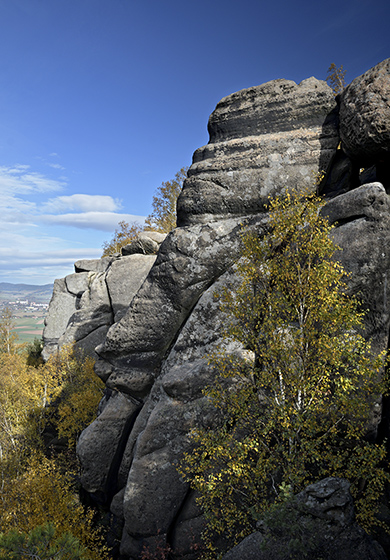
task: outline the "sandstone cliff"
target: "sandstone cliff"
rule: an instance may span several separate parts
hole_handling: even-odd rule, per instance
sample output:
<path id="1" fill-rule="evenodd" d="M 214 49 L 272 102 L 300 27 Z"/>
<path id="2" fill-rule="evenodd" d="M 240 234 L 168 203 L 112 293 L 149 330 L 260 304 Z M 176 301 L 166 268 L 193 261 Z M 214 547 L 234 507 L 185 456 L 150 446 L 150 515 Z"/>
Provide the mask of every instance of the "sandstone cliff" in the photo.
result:
<path id="1" fill-rule="evenodd" d="M 46 355 L 66 341 L 76 340 L 79 346 L 97 354 L 96 373 L 106 382 L 107 392 L 97 420 L 83 432 L 77 448 L 83 470 L 82 484 L 93 499 L 110 509 L 120 533 L 122 556 L 129 559 L 139 559 L 142 546 L 167 539 L 179 558 L 193 558 L 192 541 L 198 539 L 203 521 L 192 494 L 180 478 L 174 464 L 188 446 L 189 429 L 212 414 L 201 388 L 212 382 L 206 356 L 220 341 L 220 332 L 224 319 L 212 294 L 222 285 L 234 281 L 233 265 L 239 254 L 239 233 L 242 227 L 262 229 L 266 222 L 265 201 L 292 186 L 313 185 L 315 174 L 325 172 L 322 188 L 329 200 L 326 210 L 331 221 L 339 224 L 333 233 L 342 249 L 340 260 L 351 273 L 350 291 L 362 293 L 369 310 L 365 331 L 378 349 L 387 348 L 389 335 L 390 199 L 387 193 L 390 188 L 390 58 L 353 81 L 337 99 L 326 83 L 311 77 L 297 85 L 293 81 L 277 80 L 232 94 L 219 102 L 209 121 L 210 143 L 196 151 L 178 202 L 178 226 L 163 241 L 156 256 L 135 255 L 76 263 L 76 273 L 56 282 L 44 333 Z M 386 430 L 387 405 L 378 401 L 372 431 Z"/>

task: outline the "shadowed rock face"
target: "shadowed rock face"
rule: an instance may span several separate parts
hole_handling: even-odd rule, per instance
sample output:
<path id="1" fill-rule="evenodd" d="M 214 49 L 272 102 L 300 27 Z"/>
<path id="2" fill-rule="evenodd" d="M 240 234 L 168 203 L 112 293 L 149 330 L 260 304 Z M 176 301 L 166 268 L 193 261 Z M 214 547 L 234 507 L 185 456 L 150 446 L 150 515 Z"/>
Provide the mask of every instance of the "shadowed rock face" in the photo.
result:
<path id="1" fill-rule="evenodd" d="M 304 529 L 305 542 L 301 542 L 307 556 L 309 546 L 311 549 L 311 557 L 326 560 L 385 560 L 387 557 L 382 548 L 359 527 L 354 518 L 353 500 L 349 491 L 349 484 L 346 480 L 335 478 L 327 478 L 309 486 L 296 496 L 296 500 L 290 509 L 290 522 L 293 517 L 296 528 Z M 298 529 L 295 534 L 291 534 L 291 526 L 286 526 L 284 530 L 278 531 L 278 536 L 267 540 L 266 531 L 253 533 L 223 556 L 223 560 L 282 560 L 286 558 L 286 553 L 289 549 L 289 539 L 294 538 L 300 538 Z"/>
<path id="2" fill-rule="evenodd" d="M 361 166 L 370 165 L 378 161 L 382 161 L 390 158 L 390 58 L 388 58 L 353 81 L 341 95 L 340 118 L 340 131 L 341 139 L 345 152 L 354 159 L 359 159 Z"/>
<path id="3" fill-rule="evenodd" d="M 192 494 L 177 474 L 175 464 L 188 446 L 190 429 L 199 422 L 213 423 L 214 413 L 202 395 L 202 387 L 213 382 L 206 355 L 222 342 L 221 327 L 225 321 L 214 295 L 222 286 L 235 284 L 234 264 L 240 253 L 239 235 L 242 228 L 254 228 L 261 234 L 267 227 L 266 199 L 298 185 L 313 185 L 314 173 L 326 171 L 325 191 L 333 195 L 325 210 L 332 222 L 339 222 L 333 236 L 342 249 L 340 257 L 346 269 L 352 272 L 350 291 L 361 293 L 370 310 L 367 316 L 367 332 L 379 350 L 387 346 L 389 322 L 388 251 L 390 244 L 389 199 L 383 186 L 376 181 L 351 191 L 353 167 L 359 164 L 359 155 L 352 147 L 348 154 L 338 148 L 338 108 L 332 90 L 323 82 L 310 78 L 299 84 L 285 80 L 278 80 L 232 94 L 221 101 L 209 120 L 210 143 L 196 151 L 178 202 L 178 226 L 162 243 L 156 261 L 130 301 L 127 310 L 115 311 L 114 323 L 96 350 L 100 357 L 96 365 L 96 373 L 106 381 L 109 398 L 103 402 L 101 415 L 81 436 L 77 449 L 83 467 L 82 484 L 97 501 L 104 503 L 123 524 L 121 552 L 124 558 L 138 559 L 144 545 L 154 547 L 165 538 L 172 544 L 177 558 L 193 559 L 192 539 L 198 540 L 203 521 Z M 374 435 L 380 418 L 380 406 L 378 402 L 372 428 Z M 124 264 L 119 276 L 126 277 Z"/>

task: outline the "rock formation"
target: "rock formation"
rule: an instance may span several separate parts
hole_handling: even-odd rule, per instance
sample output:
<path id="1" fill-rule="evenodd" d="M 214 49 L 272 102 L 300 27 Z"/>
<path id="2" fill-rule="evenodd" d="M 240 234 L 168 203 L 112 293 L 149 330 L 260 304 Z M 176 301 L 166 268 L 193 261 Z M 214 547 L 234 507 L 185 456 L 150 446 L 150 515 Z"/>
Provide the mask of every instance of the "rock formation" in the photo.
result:
<path id="1" fill-rule="evenodd" d="M 286 554 L 294 539 L 296 557 L 299 557 L 299 546 L 305 554 L 306 558 L 319 558 L 326 560 L 386 560 L 386 555 L 381 547 L 362 530 L 357 524 L 354 517 L 353 501 L 349 491 L 349 483 L 345 480 L 334 478 L 328 478 L 309 486 L 305 490 L 298 494 L 289 507 L 285 507 L 284 526 L 280 525 L 271 529 L 263 522 L 259 531 L 249 536 L 223 556 L 223 560 L 282 560 L 286 558 Z"/>
<path id="2" fill-rule="evenodd" d="M 45 360 L 65 344 L 74 343 L 87 354 L 97 357 L 94 350 L 103 340 L 110 325 L 121 318 L 133 297 L 148 274 L 155 260 L 159 247 L 167 235 L 156 232 L 143 232 L 136 240 L 122 248 L 121 253 L 111 257 L 105 257 L 98 260 L 80 260 L 75 263 L 75 273 L 55 282 L 48 314 L 45 320 L 43 356 Z"/>
<path id="3" fill-rule="evenodd" d="M 82 484 L 91 497 L 110 510 L 120 533 L 122 558 L 138 560 L 143 549 L 168 540 L 177 558 L 194 559 L 193 540 L 197 541 L 204 521 L 189 489 L 177 473 L 175 464 L 189 443 L 188 433 L 200 420 L 212 422 L 213 412 L 202 394 L 202 387 L 213 382 L 206 355 L 221 342 L 220 333 L 224 318 L 213 295 L 220 287 L 234 281 L 234 264 L 239 255 L 239 234 L 243 227 L 262 231 L 267 222 L 266 199 L 298 185 L 313 185 L 318 174 L 323 175 L 322 190 L 329 199 L 325 212 L 337 226 L 333 233 L 342 250 L 339 257 L 351 275 L 350 290 L 361 292 L 369 309 L 366 322 L 367 334 L 378 349 L 387 348 L 389 332 L 389 292 L 390 200 L 386 192 L 390 186 L 386 173 L 390 149 L 389 96 L 390 58 L 357 79 L 336 99 L 326 83 L 309 77 L 298 85 L 288 80 L 277 80 L 233 94 L 221 100 L 209 120 L 210 142 L 196 151 L 178 202 L 178 227 L 165 238 L 156 257 L 137 254 L 76 264 L 76 274 L 56 282 L 45 330 L 46 352 L 72 339 L 90 349 L 92 342 L 99 357 L 94 370 L 106 382 L 107 393 L 97 420 L 82 433 L 77 448 L 83 471 Z M 372 426 L 373 438 L 385 414 L 378 400 Z M 358 121 L 365 110 L 367 126 L 350 132 L 350 123 Z M 382 116 L 373 127 L 369 126 L 378 107 Z"/>

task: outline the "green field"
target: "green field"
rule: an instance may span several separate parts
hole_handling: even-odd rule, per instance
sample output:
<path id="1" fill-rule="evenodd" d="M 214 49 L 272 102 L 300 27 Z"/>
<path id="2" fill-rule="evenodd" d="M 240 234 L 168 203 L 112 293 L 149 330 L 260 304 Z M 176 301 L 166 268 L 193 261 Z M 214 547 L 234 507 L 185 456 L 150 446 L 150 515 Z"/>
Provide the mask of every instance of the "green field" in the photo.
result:
<path id="1" fill-rule="evenodd" d="M 20 317 L 15 319 L 15 325 L 14 332 L 18 335 L 20 343 L 27 343 L 31 342 L 36 338 L 41 339 L 44 325 L 44 318 L 42 317 L 34 318 L 36 317 Z"/>

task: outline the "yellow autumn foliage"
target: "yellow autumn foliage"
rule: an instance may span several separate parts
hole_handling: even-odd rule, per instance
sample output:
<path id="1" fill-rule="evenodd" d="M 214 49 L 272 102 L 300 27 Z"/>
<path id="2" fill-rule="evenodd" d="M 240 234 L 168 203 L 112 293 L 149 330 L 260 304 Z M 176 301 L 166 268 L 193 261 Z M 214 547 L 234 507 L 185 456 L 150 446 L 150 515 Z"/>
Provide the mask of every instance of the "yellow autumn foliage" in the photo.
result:
<path id="1" fill-rule="evenodd" d="M 59 436 L 67 438 L 69 447 L 73 447 L 82 430 L 90 424 L 95 418 L 99 402 L 102 398 L 105 385 L 94 372 L 94 361 L 90 356 L 80 357 L 75 353 L 73 347 L 69 345 L 63 347 L 58 355 L 52 357 L 44 366 L 45 370 L 61 379 L 61 389 L 58 395 L 58 402 L 55 422 Z"/>
<path id="2" fill-rule="evenodd" d="M 15 529 L 26 534 L 38 526 L 50 523 L 55 527 L 58 537 L 70 533 L 85 547 L 87 557 L 93 560 L 103 559 L 108 556 L 99 534 L 93 523 L 93 513 L 81 505 L 78 495 L 74 447 L 79 433 L 94 419 L 104 385 L 93 372 L 93 360 L 88 357 L 84 358 L 76 355 L 70 345 L 45 364 L 37 367 L 27 366 L 26 357 L 16 354 L 3 355 L 0 364 L 0 532 L 5 533 Z M 67 438 L 70 450 L 66 455 L 55 454 L 50 458 L 43 444 L 42 436 L 48 424 L 56 427 L 59 437 Z"/>
<path id="3" fill-rule="evenodd" d="M 387 389 L 382 379 L 385 354 L 375 355 L 369 342 L 362 337 L 364 315 L 356 298 L 349 296 L 345 282 L 346 272 L 335 257 L 337 248 L 330 235 L 332 228 L 320 213 L 324 202 L 314 194 L 297 190 L 270 201 L 268 234 L 252 233 L 243 235 L 243 254 L 237 266 L 240 280 L 239 289 L 232 291 L 226 290 L 221 296 L 221 305 L 227 316 L 226 341 L 240 342 L 245 353 L 227 354 L 225 344 L 209 359 L 216 375 L 213 384 L 204 391 L 220 414 L 220 425 L 200 427 L 193 432 L 193 448 L 183 461 L 180 470 L 200 496 L 199 500 L 208 521 L 205 537 L 212 559 L 218 555 L 213 543 L 216 535 L 222 535 L 232 545 L 255 529 L 256 521 L 281 495 L 280 489 L 287 487 L 296 494 L 307 485 L 328 476 L 344 477 L 349 480 L 357 508 L 358 521 L 367 529 L 373 526 L 380 496 L 386 482 L 390 481 L 385 460 L 386 454 L 384 445 L 369 443 L 365 437 L 374 401 Z"/>

